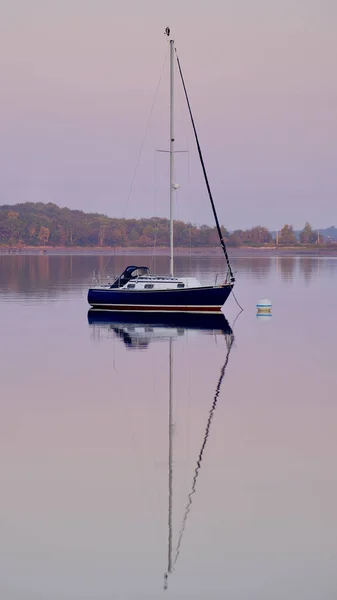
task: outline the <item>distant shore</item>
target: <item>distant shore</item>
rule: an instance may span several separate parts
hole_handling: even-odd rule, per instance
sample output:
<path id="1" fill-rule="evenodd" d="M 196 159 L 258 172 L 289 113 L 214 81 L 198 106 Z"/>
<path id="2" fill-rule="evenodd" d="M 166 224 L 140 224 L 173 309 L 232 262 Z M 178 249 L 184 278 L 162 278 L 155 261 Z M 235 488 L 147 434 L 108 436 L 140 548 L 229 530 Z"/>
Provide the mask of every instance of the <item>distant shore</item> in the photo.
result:
<path id="1" fill-rule="evenodd" d="M 147 247 L 82 247 L 24 246 L 20 247 L 0 246 L 0 254 L 13 255 L 112 255 L 128 255 L 151 256 L 154 254 L 158 256 L 169 256 L 169 247 L 159 247 L 155 249 Z M 251 246 L 233 247 L 228 248 L 229 255 L 235 257 L 246 256 L 262 256 L 266 257 L 279 256 L 320 256 L 324 257 L 337 256 L 337 245 L 335 246 L 300 246 L 289 247 L 271 246 L 255 247 Z M 176 256 L 197 256 L 214 257 L 222 255 L 222 250 L 219 246 L 215 248 L 207 247 L 184 248 L 176 248 L 174 252 Z"/>

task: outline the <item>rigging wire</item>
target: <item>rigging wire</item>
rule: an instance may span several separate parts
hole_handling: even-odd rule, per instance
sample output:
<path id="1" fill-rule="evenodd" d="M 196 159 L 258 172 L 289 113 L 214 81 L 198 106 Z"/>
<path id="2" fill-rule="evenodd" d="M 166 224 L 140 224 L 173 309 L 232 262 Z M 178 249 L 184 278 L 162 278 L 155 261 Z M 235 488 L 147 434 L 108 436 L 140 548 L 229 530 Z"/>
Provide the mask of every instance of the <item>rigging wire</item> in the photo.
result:
<path id="1" fill-rule="evenodd" d="M 225 256 L 230 277 L 232 283 L 234 283 L 235 279 L 233 272 L 231 268 L 226 246 L 221 229 L 218 219 L 209 183 L 204 162 L 199 141 L 194 120 L 189 99 L 181 67 L 179 57 L 175 48 L 176 54 L 178 67 L 182 83 L 189 112 L 197 146 L 199 156 L 209 197 L 212 209 L 221 246 L 223 250 Z"/>
<path id="2" fill-rule="evenodd" d="M 143 149 L 147 135 L 150 123 L 158 94 L 163 75 L 168 56 L 168 52 L 167 52 L 163 63 L 158 83 L 155 92 L 154 97 L 149 115 L 144 134 L 141 144 L 137 159 L 136 164 L 130 186 L 126 201 L 124 207 L 124 216 L 126 213 L 127 207 L 129 203 L 132 192 L 140 161 Z"/>
<path id="3" fill-rule="evenodd" d="M 231 326 L 232 330 L 234 330 L 234 328 L 238 319 L 242 313 L 243 311 L 243 309 L 241 309 L 236 316 Z"/>
<path id="4" fill-rule="evenodd" d="M 125 217 L 127 209 L 130 199 L 132 192 L 138 169 L 144 146 L 148 132 L 149 127 L 152 117 L 158 94 L 159 90 L 162 80 L 164 71 L 168 56 L 168 52 L 167 50 L 161 70 L 159 79 L 156 88 L 148 119 L 147 122 L 144 134 L 139 151 L 136 163 L 127 197 L 124 206 L 124 217 Z M 106 274 L 108 266 L 111 260 L 112 256 L 110 256 L 107 261 L 102 272 L 102 276 Z"/>
<path id="5" fill-rule="evenodd" d="M 153 239 L 153 244 L 151 260 L 150 267 L 152 273 L 155 273 L 156 269 L 156 255 L 157 241 L 159 229 L 159 222 L 157 216 L 157 151 L 154 154 L 154 195 L 153 210 L 153 214 L 156 219 L 156 225 L 154 230 Z"/>
<path id="6" fill-rule="evenodd" d="M 233 288 L 232 290 L 232 294 L 236 303 L 240 309 L 240 311 L 241 313 L 244 309 L 243 308 L 238 301 L 235 294 Z"/>

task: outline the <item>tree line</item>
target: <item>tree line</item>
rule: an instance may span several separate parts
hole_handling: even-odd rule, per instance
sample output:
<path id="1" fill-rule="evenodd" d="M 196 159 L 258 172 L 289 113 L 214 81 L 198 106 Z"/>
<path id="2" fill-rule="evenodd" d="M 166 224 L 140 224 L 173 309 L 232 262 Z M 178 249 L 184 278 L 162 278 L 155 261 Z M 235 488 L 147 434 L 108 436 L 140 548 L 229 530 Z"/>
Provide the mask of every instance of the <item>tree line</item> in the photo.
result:
<path id="1" fill-rule="evenodd" d="M 15 205 L 5 205 L 0 207 L 0 244 L 4 246 L 50 246 L 73 247 L 77 246 L 106 247 L 148 247 L 169 245 L 169 219 L 159 217 L 136 219 L 110 218 L 105 215 L 61 208 L 51 203 L 23 203 Z M 280 245 L 314 244 L 324 242 L 322 234 L 318 240 L 318 234 L 307 222 L 299 235 L 295 233 L 292 226 L 287 224 L 273 236 L 266 227 L 256 226 L 249 229 L 230 232 L 222 225 L 221 229 L 226 243 L 230 246 L 258 246 L 279 244 Z M 218 243 L 217 228 L 206 225 L 199 226 L 177 220 L 174 224 L 174 239 L 176 247 L 215 247 Z"/>

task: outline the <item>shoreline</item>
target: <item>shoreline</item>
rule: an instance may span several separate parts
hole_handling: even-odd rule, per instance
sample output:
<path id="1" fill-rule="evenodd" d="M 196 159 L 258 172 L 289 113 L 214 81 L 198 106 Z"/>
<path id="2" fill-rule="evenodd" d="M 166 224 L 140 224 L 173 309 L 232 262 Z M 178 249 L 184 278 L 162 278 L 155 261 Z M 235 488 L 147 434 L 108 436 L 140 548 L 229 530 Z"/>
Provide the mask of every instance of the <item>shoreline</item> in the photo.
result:
<path id="1" fill-rule="evenodd" d="M 142 248 L 138 247 L 82 247 L 26 246 L 18 247 L 2 246 L 0 249 L 0 255 L 40 255 L 45 256 L 57 255 L 70 256 L 74 255 L 107 256 L 115 255 L 118 256 L 128 255 L 143 256 L 169 256 L 170 251 L 169 247 L 158 247 L 154 253 L 152 248 L 146 247 Z M 254 247 L 246 246 L 228 248 L 228 252 L 231 257 L 249 256 L 253 257 L 260 256 L 266 257 L 299 256 L 314 256 L 329 257 L 337 256 L 337 245 L 332 247 L 313 247 L 307 246 L 300 247 L 296 246 L 292 247 Z M 174 252 L 175 256 L 186 256 L 219 257 L 223 255 L 222 248 L 201 247 L 188 249 L 190 248 L 176 248 Z"/>

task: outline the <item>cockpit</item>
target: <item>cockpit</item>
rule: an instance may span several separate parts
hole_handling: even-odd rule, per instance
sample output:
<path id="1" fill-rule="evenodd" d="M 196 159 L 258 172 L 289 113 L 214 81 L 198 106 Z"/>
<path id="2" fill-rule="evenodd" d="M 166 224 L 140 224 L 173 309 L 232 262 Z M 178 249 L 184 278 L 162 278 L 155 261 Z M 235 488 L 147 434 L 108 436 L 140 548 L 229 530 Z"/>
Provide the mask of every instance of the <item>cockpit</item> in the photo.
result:
<path id="1" fill-rule="evenodd" d="M 137 278 L 141 276 L 145 276 L 150 274 L 150 268 L 143 266 L 137 266 L 131 265 L 126 268 L 120 276 L 116 278 L 114 282 L 109 288 L 115 288 L 122 287 L 128 283 L 129 281 Z"/>

